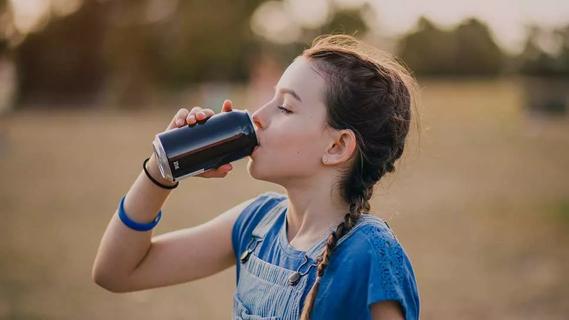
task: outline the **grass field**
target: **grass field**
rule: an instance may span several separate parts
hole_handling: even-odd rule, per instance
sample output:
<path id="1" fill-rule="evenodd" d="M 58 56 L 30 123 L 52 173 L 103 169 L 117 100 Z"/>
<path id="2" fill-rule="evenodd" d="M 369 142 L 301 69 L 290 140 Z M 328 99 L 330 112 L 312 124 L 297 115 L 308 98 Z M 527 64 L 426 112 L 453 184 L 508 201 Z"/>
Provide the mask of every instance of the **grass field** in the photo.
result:
<path id="1" fill-rule="evenodd" d="M 389 221 L 412 260 L 420 289 L 422 319 L 568 319 L 569 310 L 569 120 L 528 117 L 522 109 L 522 91 L 516 83 L 508 80 L 486 81 L 462 81 L 441 80 L 423 82 L 423 101 L 419 109 L 421 117 L 420 142 L 412 131 L 405 153 L 394 174 L 385 178 L 377 187 L 372 203 L 372 210 Z M 142 160 L 150 154 L 153 135 L 164 129 L 177 107 L 161 111 L 119 112 L 115 111 L 25 110 L 0 117 L 0 199 L 1 203 L 0 244 L 0 319 L 229 319 L 236 276 L 234 266 L 211 277 L 180 285 L 124 294 L 110 293 L 92 283 L 90 272 L 100 238 L 119 201 L 141 170 Z M 247 158 L 233 163 L 235 169 L 224 179 L 189 178 L 180 183 L 163 207 L 164 216 L 155 233 L 162 233 L 203 223 L 241 201 L 268 190 L 284 191 L 280 186 L 252 179 L 246 172 Z"/>

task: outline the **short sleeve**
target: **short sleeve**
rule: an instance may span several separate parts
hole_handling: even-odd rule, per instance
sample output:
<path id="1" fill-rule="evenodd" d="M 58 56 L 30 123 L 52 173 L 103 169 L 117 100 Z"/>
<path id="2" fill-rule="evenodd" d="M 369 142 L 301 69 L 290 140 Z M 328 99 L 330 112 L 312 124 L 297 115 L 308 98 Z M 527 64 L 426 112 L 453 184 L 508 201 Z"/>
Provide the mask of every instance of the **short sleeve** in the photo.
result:
<path id="1" fill-rule="evenodd" d="M 286 195 L 273 191 L 269 191 L 260 194 L 254 198 L 254 200 L 246 207 L 242 211 L 234 223 L 232 230 L 232 243 L 236 261 L 237 261 L 241 254 L 245 249 L 250 239 L 253 230 L 264 215 L 267 212 L 275 205 L 284 198 L 286 198 Z"/>
<path id="2" fill-rule="evenodd" d="M 368 226 L 362 230 L 367 234 L 367 238 L 371 246 L 370 255 L 370 275 L 368 285 L 367 304 L 369 309 L 376 302 L 391 300 L 397 301 L 401 305 L 406 320 L 418 319 L 419 313 L 419 299 L 415 276 L 411 263 L 404 249 L 393 234 L 387 227 L 372 226 Z"/>

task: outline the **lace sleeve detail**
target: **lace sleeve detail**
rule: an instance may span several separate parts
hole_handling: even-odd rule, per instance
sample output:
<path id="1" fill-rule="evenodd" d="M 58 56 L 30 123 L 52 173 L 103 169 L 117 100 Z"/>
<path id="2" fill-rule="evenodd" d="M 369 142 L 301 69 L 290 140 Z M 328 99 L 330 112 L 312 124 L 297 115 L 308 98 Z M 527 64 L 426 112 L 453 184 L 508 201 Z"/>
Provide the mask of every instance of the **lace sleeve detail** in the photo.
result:
<path id="1" fill-rule="evenodd" d="M 419 308 L 419 300 L 415 277 L 411 263 L 405 251 L 391 230 L 386 227 L 372 225 L 361 230 L 365 233 L 370 246 L 371 262 L 368 289 L 368 294 L 367 303 L 368 307 L 377 302 L 391 300 L 399 302 L 405 315 L 405 319 L 417 319 Z"/>

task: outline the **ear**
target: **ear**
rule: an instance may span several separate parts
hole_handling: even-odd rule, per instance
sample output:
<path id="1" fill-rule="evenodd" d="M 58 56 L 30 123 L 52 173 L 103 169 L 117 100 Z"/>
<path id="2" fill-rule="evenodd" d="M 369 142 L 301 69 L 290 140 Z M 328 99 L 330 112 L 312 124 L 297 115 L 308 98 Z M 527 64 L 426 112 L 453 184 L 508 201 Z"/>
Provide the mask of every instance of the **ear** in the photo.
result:
<path id="1" fill-rule="evenodd" d="M 342 163 L 346 162 L 354 156 L 357 146 L 357 141 L 356 137 L 354 133 L 351 129 L 345 129 L 343 130 L 335 130 L 332 136 L 332 140 L 327 147 L 322 157 L 322 163 L 325 165 L 333 165 Z"/>

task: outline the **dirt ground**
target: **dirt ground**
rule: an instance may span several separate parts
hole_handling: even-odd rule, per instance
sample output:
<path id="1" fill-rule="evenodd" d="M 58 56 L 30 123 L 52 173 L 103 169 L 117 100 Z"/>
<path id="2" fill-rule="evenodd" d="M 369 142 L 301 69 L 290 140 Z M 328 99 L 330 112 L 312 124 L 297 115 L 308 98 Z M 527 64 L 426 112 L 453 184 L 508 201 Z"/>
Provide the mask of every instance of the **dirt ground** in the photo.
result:
<path id="1" fill-rule="evenodd" d="M 377 185 L 371 210 L 388 219 L 413 262 L 420 290 L 422 319 L 565 319 L 569 318 L 569 145 L 569 120 L 531 117 L 522 109 L 522 89 L 512 81 L 423 81 L 423 100 L 419 110 L 421 118 L 420 142 L 414 129 L 396 172 Z M 175 286 L 123 294 L 113 294 L 95 285 L 91 279 L 91 268 L 101 236 L 120 199 L 140 172 L 142 160 L 150 154 L 152 137 L 164 128 L 176 108 L 140 112 L 47 110 L 37 111 L 25 110 L 0 117 L 0 273 L 0 319 L 230 319 L 235 281 L 234 267 L 207 278 Z M 252 179 L 246 172 L 247 158 L 234 162 L 234 171 L 225 179 L 189 178 L 180 183 L 163 207 L 164 217 L 154 233 L 159 234 L 200 224 L 243 200 L 268 190 L 284 191 L 280 186 Z"/>

